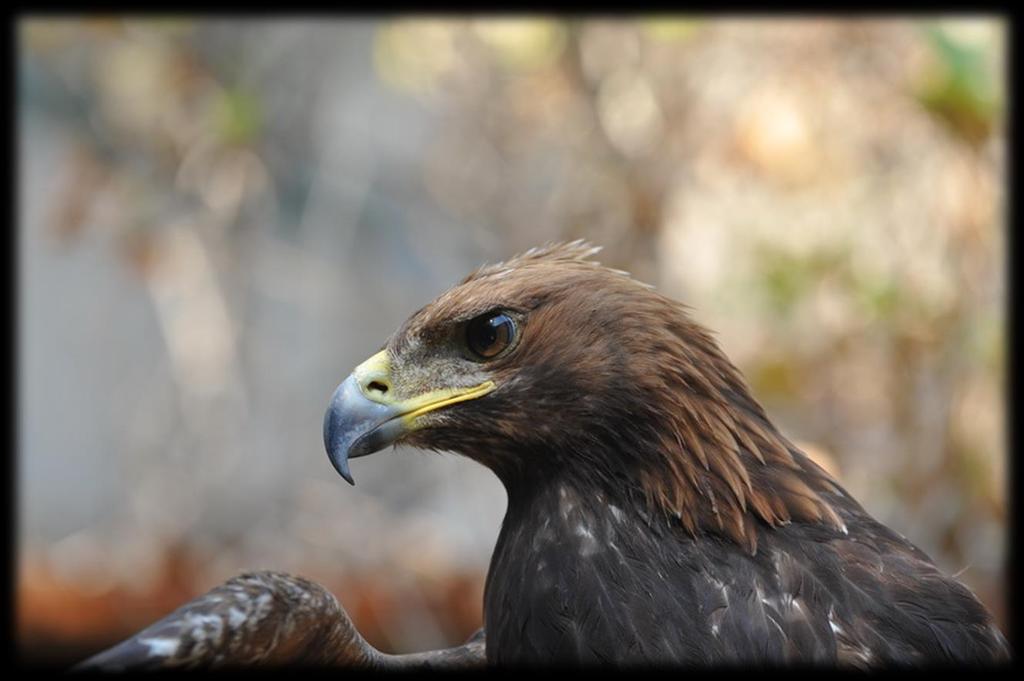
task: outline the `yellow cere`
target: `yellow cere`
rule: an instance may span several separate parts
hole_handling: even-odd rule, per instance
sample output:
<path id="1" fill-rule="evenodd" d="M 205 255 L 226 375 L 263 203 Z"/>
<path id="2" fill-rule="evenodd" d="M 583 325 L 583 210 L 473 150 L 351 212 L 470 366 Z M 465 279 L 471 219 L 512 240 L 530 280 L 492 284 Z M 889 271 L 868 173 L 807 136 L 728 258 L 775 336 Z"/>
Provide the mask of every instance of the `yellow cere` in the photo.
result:
<path id="1" fill-rule="evenodd" d="M 387 350 L 382 350 L 359 365 L 353 372 L 362 393 L 369 399 L 379 403 L 393 406 L 398 409 L 405 425 L 410 427 L 417 417 L 445 406 L 477 398 L 490 392 L 496 387 L 494 381 L 487 381 L 474 387 L 466 388 L 448 388 L 431 391 L 405 401 L 394 401 L 392 397 L 391 366 Z M 368 391 L 364 388 L 374 382 L 380 383 L 388 388 L 385 393 Z"/>

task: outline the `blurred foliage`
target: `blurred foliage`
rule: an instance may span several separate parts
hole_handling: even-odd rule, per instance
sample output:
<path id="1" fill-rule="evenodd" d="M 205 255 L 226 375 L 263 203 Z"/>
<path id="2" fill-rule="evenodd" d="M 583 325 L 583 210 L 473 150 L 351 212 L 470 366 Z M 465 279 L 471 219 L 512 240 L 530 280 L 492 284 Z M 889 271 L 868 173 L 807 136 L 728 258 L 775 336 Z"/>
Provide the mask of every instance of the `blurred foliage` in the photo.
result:
<path id="1" fill-rule="evenodd" d="M 685 41 L 695 36 L 702 26 L 702 20 L 669 17 L 641 20 L 640 25 L 647 35 L 656 40 L 675 41 Z"/>
<path id="2" fill-rule="evenodd" d="M 226 93 L 218 102 L 217 114 L 222 138 L 235 144 L 244 144 L 252 141 L 258 137 L 261 120 L 260 119 L 259 101 L 257 97 L 242 90 L 234 90 Z"/>
<path id="3" fill-rule="evenodd" d="M 284 419 L 239 421 L 249 405 L 240 386 L 259 385 L 265 365 L 248 357 L 258 301 L 310 310 L 310 317 L 337 320 L 330 338 L 303 316 L 288 317 L 285 351 L 259 355 L 285 367 L 328 364 L 335 342 L 357 332 L 338 309 L 398 318 L 427 301 L 423 281 L 452 283 L 471 267 L 553 239 L 586 238 L 605 247 L 601 258 L 693 306 L 695 318 L 712 328 L 779 426 L 822 461 L 876 517 L 903 533 L 976 590 L 1000 619 L 1005 616 L 1004 216 L 1004 24 L 988 17 L 929 20 L 688 18 L 667 16 L 635 19 L 403 18 L 360 26 L 293 24 L 175 20 L 30 20 L 20 24 L 20 106 L 55 118 L 74 141 L 54 185 L 47 235 L 60 244 L 110 243 L 138 274 L 161 323 L 185 424 L 195 456 L 164 457 L 160 436 L 136 437 L 153 451 L 130 469 L 132 520 L 51 546 L 27 536 L 26 548 L 50 556 L 32 566 L 63 565 L 66 580 L 87 582 L 85 564 L 109 590 L 143 571 L 139 562 L 177 541 L 199 553 L 192 579 L 203 588 L 253 557 L 272 553 L 309 577 L 336 575 L 358 557 L 376 568 L 381 592 L 413 569 L 428 582 L 456 573 L 449 556 L 458 528 L 436 528 L 392 498 L 370 507 L 380 530 L 369 542 L 352 527 L 324 527 L 342 509 L 372 502 L 307 480 L 250 540 L 248 553 L 195 534 L 231 513 L 208 511 L 252 454 L 223 434 L 251 428 L 254 442 L 273 439 Z M 456 641 L 474 624 L 473 612 L 443 626 L 411 597 L 386 625 L 355 618 L 397 649 Z M 333 279 L 338 259 L 356 272 L 351 280 Z M 421 547 L 428 526 L 439 548 L 428 556 Z M 31 629 L 45 645 L 46 615 Z M 432 622 L 443 635 L 416 635 Z M 458 586 L 463 609 L 474 593 Z M 378 81 L 387 94 L 366 94 Z"/>
<path id="4" fill-rule="evenodd" d="M 933 56 L 927 73 L 919 87 L 919 98 L 925 106 L 943 119 L 959 134 L 971 142 L 978 143 L 987 138 L 1002 106 L 999 81 L 1001 69 L 993 63 L 1000 51 L 999 34 L 993 36 L 993 27 L 977 22 L 928 26 L 923 29 Z"/>

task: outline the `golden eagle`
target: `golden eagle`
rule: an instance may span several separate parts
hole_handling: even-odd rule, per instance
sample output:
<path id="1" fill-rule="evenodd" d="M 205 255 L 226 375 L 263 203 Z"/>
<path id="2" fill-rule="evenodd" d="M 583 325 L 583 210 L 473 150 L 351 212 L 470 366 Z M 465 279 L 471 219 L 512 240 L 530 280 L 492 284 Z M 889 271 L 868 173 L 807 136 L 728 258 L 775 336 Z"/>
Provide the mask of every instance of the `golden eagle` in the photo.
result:
<path id="1" fill-rule="evenodd" d="M 779 432 L 709 333 L 693 321 L 679 304 L 626 275 L 589 260 L 597 249 L 575 242 L 532 250 L 507 262 L 480 268 L 406 321 L 379 352 L 362 364 L 336 389 L 324 419 L 324 441 L 332 464 L 351 483 L 349 461 L 400 441 L 424 448 L 459 452 L 492 469 L 508 491 L 508 506 L 484 587 L 484 631 L 459 648 L 402 656 L 386 656 L 366 644 L 332 596 L 313 583 L 272 572 L 238 577 L 83 665 L 108 669 L 225 663 L 286 662 L 347 663 L 389 668 L 491 664 L 816 664 L 862 666 L 1005 661 L 1008 644 L 976 597 L 903 537 L 873 519 L 843 488 Z"/>
<path id="2" fill-rule="evenodd" d="M 488 572 L 484 602 L 487 661 L 493 663 L 835 663 L 861 666 L 939 661 L 982 662 L 1007 657 L 1007 644 L 978 599 L 958 581 L 942 574 L 920 549 L 870 516 L 842 487 L 779 432 L 711 336 L 688 316 L 683 306 L 628 276 L 588 260 L 596 249 L 578 242 L 532 250 L 507 262 L 481 268 L 415 314 L 339 387 L 324 418 L 324 438 L 331 462 L 350 483 L 349 460 L 401 441 L 423 448 L 456 451 L 494 470 L 508 493 L 508 507 Z"/>

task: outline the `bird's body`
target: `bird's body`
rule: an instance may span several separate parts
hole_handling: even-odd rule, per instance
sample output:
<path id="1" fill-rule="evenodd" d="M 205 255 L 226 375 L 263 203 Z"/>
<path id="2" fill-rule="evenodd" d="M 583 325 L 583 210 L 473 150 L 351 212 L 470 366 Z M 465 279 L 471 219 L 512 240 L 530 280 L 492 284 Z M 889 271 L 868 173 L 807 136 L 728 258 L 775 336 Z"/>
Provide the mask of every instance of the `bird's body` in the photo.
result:
<path id="1" fill-rule="evenodd" d="M 274 572 L 244 575 L 191 602 L 118 646 L 87 660 L 82 667 L 111 670 L 299 662 L 397 669 L 512 664 L 728 665 L 811 664 L 861 666 L 1006 662 L 1010 649 L 983 605 L 956 578 L 945 576 L 921 550 L 871 517 L 841 486 L 778 431 L 713 339 L 674 301 L 621 273 L 588 260 L 595 250 L 577 242 L 530 251 L 507 262 L 482 268 L 412 316 L 378 353 L 362 364 L 337 388 L 323 422 L 329 460 L 351 484 L 349 461 L 401 440 L 423 448 L 456 451 L 490 468 L 507 488 L 508 507 L 488 572 L 484 601 L 485 630 L 456 648 L 408 655 L 386 655 L 366 644 L 334 597 L 314 583 Z"/>
<path id="2" fill-rule="evenodd" d="M 973 595 L 956 581 L 942 575 L 922 552 L 863 512 L 850 498 L 834 493 L 849 534 L 818 525 L 795 523 L 764 533 L 754 556 L 724 538 L 693 538 L 678 526 L 639 512 L 638 500 L 615 499 L 559 484 L 546 486 L 510 507 L 493 556 L 485 596 L 488 661 L 493 663 L 564 664 L 584 663 L 717 665 L 744 664 L 812 664 L 869 666 L 947 661 L 986 662 L 1005 654 L 1003 639 Z"/>
<path id="3" fill-rule="evenodd" d="M 347 461 L 400 440 L 423 448 L 457 451 L 491 468 L 505 486 L 510 501 L 488 574 L 484 603 L 487 660 L 494 663 L 621 663 L 676 664 L 816 663 L 862 665 L 1000 661 L 1009 655 L 1006 643 L 983 606 L 961 583 L 940 573 L 925 553 L 873 519 L 845 490 L 778 431 L 710 335 L 690 318 L 683 306 L 622 273 L 588 260 L 594 249 L 575 243 L 530 251 L 506 263 L 484 267 L 413 315 L 380 351 L 339 387 L 325 420 L 325 441 L 334 466 L 351 481 Z"/>

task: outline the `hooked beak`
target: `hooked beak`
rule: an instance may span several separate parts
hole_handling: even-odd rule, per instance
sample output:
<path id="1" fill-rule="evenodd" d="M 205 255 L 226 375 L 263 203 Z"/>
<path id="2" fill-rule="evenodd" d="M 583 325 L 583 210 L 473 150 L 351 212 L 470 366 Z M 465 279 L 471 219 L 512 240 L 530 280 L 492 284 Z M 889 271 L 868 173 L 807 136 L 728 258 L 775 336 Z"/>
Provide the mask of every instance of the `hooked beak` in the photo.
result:
<path id="1" fill-rule="evenodd" d="M 446 406 L 482 396 L 492 391 L 496 385 L 490 380 L 472 388 L 448 388 L 432 391 L 407 399 L 398 398 L 393 387 L 389 357 L 386 350 L 378 353 L 361 364 L 338 387 L 332 397 L 324 418 L 323 429 L 324 442 L 331 463 L 345 480 L 354 485 L 348 461 L 381 450 L 417 428 L 417 420 L 420 416 Z"/>

